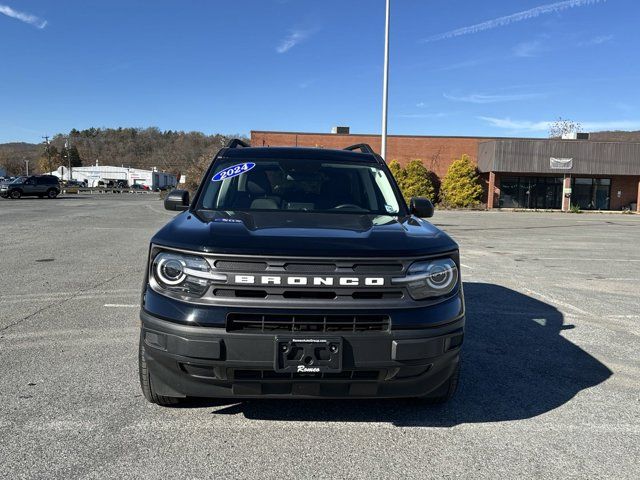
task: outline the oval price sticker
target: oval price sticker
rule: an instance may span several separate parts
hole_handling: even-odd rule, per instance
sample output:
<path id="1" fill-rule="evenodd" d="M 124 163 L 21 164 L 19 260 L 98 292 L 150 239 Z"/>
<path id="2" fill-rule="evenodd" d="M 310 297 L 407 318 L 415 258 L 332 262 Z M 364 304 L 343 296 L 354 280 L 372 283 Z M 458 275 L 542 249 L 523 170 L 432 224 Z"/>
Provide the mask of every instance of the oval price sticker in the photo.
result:
<path id="1" fill-rule="evenodd" d="M 234 177 L 239 175 L 250 170 L 255 167 L 255 163 L 248 162 L 241 164 L 235 165 L 224 169 L 217 173 L 213 176 L 212 181 L 213 182 L 223 181 L 225 179 Z"/>

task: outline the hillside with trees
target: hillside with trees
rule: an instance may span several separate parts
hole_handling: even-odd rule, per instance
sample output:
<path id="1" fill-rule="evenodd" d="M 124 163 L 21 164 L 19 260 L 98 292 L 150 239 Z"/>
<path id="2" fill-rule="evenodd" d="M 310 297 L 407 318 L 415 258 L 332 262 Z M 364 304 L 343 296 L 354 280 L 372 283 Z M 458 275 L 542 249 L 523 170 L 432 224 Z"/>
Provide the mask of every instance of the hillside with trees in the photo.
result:
<path id="1" fill-rule="evenodd" d="M 216 151 L 228 141 L 229 136 L 219 134 L 207 135 L 200 132 L 162 131 L 154 127 L 148 128 L 92 128 L 84 130 L 72 130 L 67 134 L 57 134 L 49 140 L 49 146 L 44 142 L 40 144 L 16 143 L 0 144 L 0 165 L 6 168 L 9 175 L 25 174 L 25 161 L 29 161 L 29 171 L 34 172 L 50 171 L 71 162 L 72 166 L 95 165 L 97 161 L 102 165 L 110 165 L 149 169 L 155 166 L 158 170 L 176 173 L 184 173 L 204 155 Z"/>

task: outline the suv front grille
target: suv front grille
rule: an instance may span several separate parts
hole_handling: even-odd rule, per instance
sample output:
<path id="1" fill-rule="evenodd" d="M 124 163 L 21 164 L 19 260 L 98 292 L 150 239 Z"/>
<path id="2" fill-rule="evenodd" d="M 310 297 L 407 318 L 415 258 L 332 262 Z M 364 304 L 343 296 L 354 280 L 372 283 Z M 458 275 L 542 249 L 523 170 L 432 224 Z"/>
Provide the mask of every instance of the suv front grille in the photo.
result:
<path id="1" fill-rule="evenodd" d="M 265 333 L 270 332 L 347 332 L 390 331 L 390 318 L 386 315 L 286 315 L 239 313 L 229 313 L 227 317 L 226 325 L 227 331 L 252 333 L 261 332 Z"/>

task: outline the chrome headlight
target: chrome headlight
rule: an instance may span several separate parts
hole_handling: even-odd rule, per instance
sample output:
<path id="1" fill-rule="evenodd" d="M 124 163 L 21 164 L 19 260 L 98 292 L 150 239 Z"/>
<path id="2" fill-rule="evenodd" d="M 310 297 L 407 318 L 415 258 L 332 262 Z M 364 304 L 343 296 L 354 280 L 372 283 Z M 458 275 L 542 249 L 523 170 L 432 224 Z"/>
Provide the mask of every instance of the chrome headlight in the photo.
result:
<path id="1" fill-rule="evenodd" d="M 451 258 L 428 261 L 422 261 L 414 263 L 410 266 L 406 277 L 392 279 L 392 283 L 397 284 L 405 285 L 411 297 L 415 300 L 446 295 L 454 290 L 458 282 L 459 277 L 457 265 Z"/>
<path id="2" fill-rule="evenodd" d="M 172 292 L 185 294 L 189 296 L 201 297 L 206 291 L 212 278 L 211 269 L 207 261 L 200 256 L 162 252 L 155 256 L 152 266 L 152 275 L 158 286 L 162 289 Z"/>

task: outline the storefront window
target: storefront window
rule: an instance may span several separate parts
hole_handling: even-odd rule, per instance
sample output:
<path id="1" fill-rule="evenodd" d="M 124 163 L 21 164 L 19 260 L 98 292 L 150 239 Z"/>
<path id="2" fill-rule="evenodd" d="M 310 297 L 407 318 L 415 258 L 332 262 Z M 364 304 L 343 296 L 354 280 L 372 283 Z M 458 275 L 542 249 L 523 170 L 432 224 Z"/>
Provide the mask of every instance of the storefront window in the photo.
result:
<path id="1" fill-rule="evenodd" d="M 528 177 L 502 177 L 500 180 L 500 207 L 505 208 L 557 209 L 561 208 L 562 192 L 562 177 Z"/>

